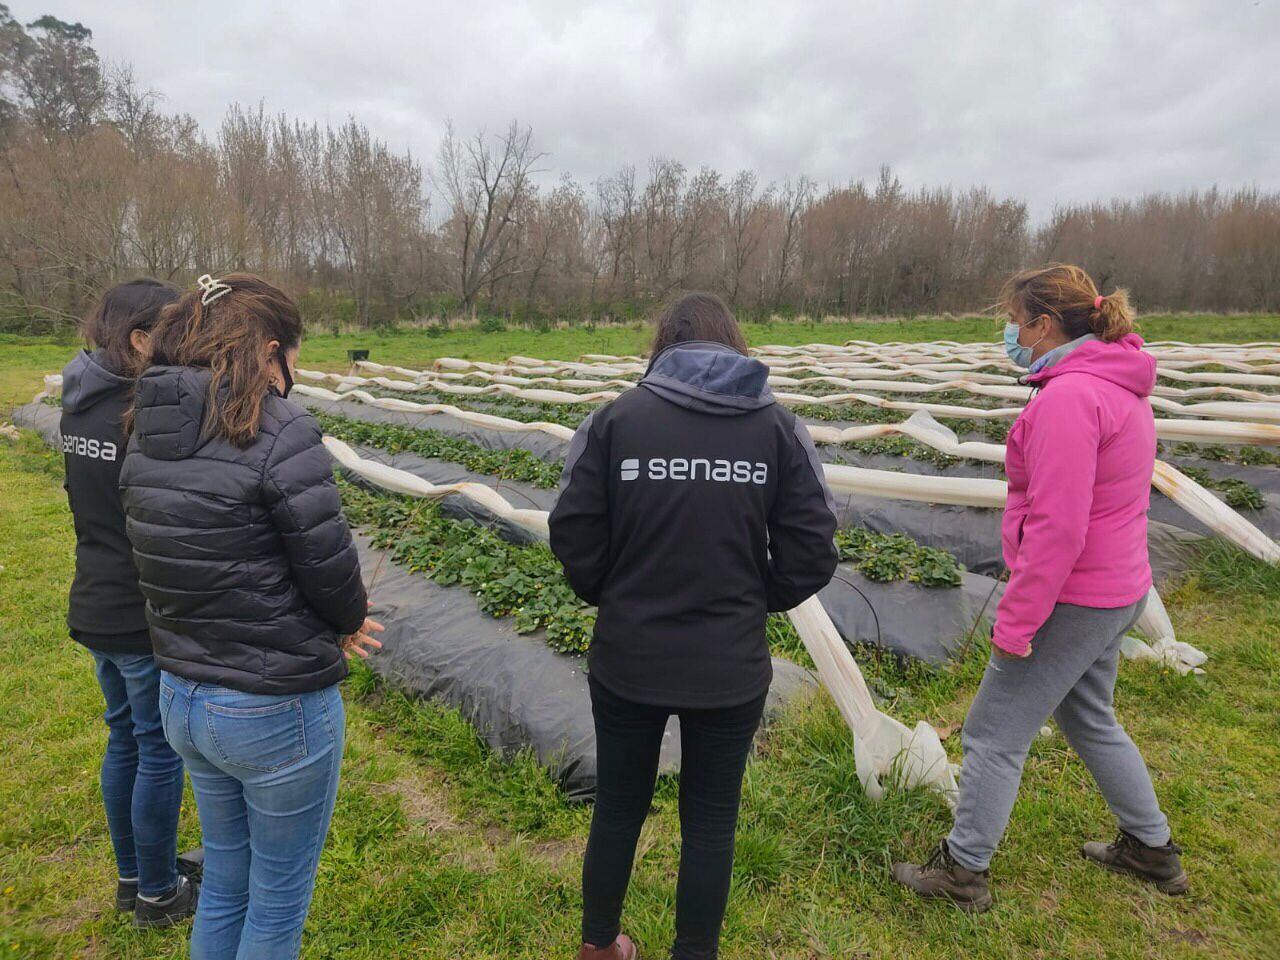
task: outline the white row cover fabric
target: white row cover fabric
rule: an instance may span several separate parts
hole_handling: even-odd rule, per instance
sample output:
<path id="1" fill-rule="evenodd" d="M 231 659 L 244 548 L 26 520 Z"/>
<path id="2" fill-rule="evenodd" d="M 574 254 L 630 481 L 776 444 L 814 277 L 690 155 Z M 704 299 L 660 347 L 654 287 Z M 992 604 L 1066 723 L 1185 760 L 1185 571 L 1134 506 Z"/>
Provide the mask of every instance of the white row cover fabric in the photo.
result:
<path id="1" fill-rule="evenodd" d="M 1203 403 L 1183 405 L 1160 398 L 1151 398 L 1182 413 L 1205 408 L 1204 413 L 1224 420 L 1156 420 L 1157 435 L 1162 439 L 1217 443 L 1247 443 L 1259 445 L 1280 445 L 1280 403 Z M 298 374 L 308 379 L 335 382 L 343 389 L 371 386 L 406 393 L 427 391 L 459 396 L 502 397 L 539 403 L 560 404 L 602 404 L 618 398 L 619 390 L 598 390 L 588 393 L 574 393 L 564 390 L 519 387 L 508 383 L 492 382 L 485 386 L 467 385 L 432 377 L 424 372 L 395 368 L 403 373 L 424 379 L 395 380 L 380 376 L 366 378 L 299 369 Z M 848 393 L 817 396 L 775 392 L 778 401 L 791 406 L 805 405 L 826 406 L 853 402 L 884 409 L 915 412 L 922 410 L 938 416 L 963 419 L 1012 420 L 1020 413 L 1021 407 L 980 408 L 925 402 L 891 400 L 865 393 Z M 1260 420 L 1275 419 L 1276 423 L 1237 420 L 1245 407 L 1254 410 Z"/>
<path id="2" fill-rule="evenodd" d="M 961 342 L 946 340 L 927 342 L 883 342 L 851 340 L 842 345 L 818 343 L 796 346 L 770 345 L 751 348 L 750 353 L 773 365 L 800 364 L 817 361 L 844 364 L 855 362 L 881 362 L 931 366 L 942 363 L 989 367 L 1018 372 L 1005 354 L 997 333 L 993 329 L 993 340 L 980 342 Z M 1168 341 L 1149 341 L 1144 347 L 1156 358 L 1161 372 L 1188 370 L 1203 366 L 1219 366 L 1246 374 L 1280 374 L 1280 346 L 1270 343 L 1228 344 L 1219 343 L 1191 344 Z M 583 364 L 599 366 L 634 366 L 645 364 L 646 358 L 636 355 L 618 356 L 592 354 L 581 357 Z M 1276 384 L 1274 380 L 1240 381 L 1222 378 L 1220 371 L 1208 371 L 1195 378 L 1220 383 L 1247 382 Z M 542 362 L 525 357 L 513 357 L 510 361 L 536 364 Z"/>
<path id="3" fill-rule="evenodd" d="M 992 508 L 1004 507 L 1008 486 L 1001 480 L 912 474 L 825 463 L 826 479 L 833 490 L 844 493 L 921 502 Z M 1280 562 L 1280 548 L 1265 534 L 1193 480 L 1159 460 L 1152 484 L 1215 532 L 1268 563 Z M 839 429 L 814 425 L 809 428 L 815 442 L 843 442 L 893 434 L 907 435 L 946 454 L 1003 463 L 1006 448 L 999 444 L 959 440 L 953 432 L 922 411 L 900 424 L 885 424 Z M 443 413 L 487 429 L 525 432 L 540 430 L 565 440 L 573 432 L 563 426 L 545 423 L 530 424 L 438 404 L 419 404 L 395 398 L 376 397 L 361 390 L 339 393 L 301 384 L 294 388 L 305 395 L 331 400 L 354 400 L 384 409 L 418 413 Z"/>
<path id="4" fill-rule="evenodd" d="M 1016 377 L 977 371 L 964 371 L 962 376 L 956 377 L 957 370 L 863 366 L 846 368 L 817 366 L 789 367 L 787 373 L 813 373 L 807 378 L 774 373 L 768 379 L 770 386 L 803 388 L 824 385 L 876 392 L 919 393 L 961 391 L 1025 403 L 1031 391 L 1029 387 L 1019 384 Z M 569 391 L 631 388 L 637 385 L 638 379 L 605 379 L 565 377 L 541 373 L 542 369 L 510 365 L 505 373 L 480 369 L 436 369 L 419 371 L 367 361 L 357 361 L 356 367 L 376 377 L 392 373 L 410 378 L 410 383 L 423 384 L 472 380 L 521 387 L 551 387 Z M 1226 396 L 1248 401 L 1272 402 L 1276 395 L 1224 386 L 1197 387 L 1186 389 L 1157 384 L 1154 389 L 1155 396 L 1191 398 L 1210 396 Z M 329 379 L 357 381 L 361 378 L 340 378 L 336 374 Z"/>
<path id="5" fill-rule="evenodd" d="M 1207 661 L 1207 655 L 1190 644 L 1177 640 L 1167 611 L 1158 593 L 1153 587 L 1148 595 L 1146 606 L 1135 628 L 1141 635 L 1149 640 L 1149 644 L 1133 636 L 1126 636 L 1122 642 L 1121 652 L 1129 659 L 1152 660 L 1163 666 L 1172 668 L 1181 674 L 1193 673 L 1202 674 L 1201 665 Z"/>
<path id="6" fill-rule="evenodd" d="M 545 375 L 556 371 L 556 366 L 546 361 L 534 361 L 541 366 L 521 366 L 516 363 L 530 358 L 513 358 L 503 372 L 486 369 L 495 365 L 439 358 L 436 371 L 414 371 L 397 367 L 396 371 L 412 377 L 414 383 L 427 384 L 443 392 L 483 393 L 487 389 L 450 384 L 460 370 L 472 368 L 469 375 L 501 388 L 489 392 L 508 392 L 536 385 L 524 372 L 538 372 L 536 383 L 557 386 L 562 390 L 584 389 L 596 392 L 581 395 L 577 402 L 605 402 L 614 391 L 600 391 L 600 380 L 563 380 Z M 1226 387 L 1201 388 L 1191 391 L 1160 386 L 1149 399 L 1154 410 L 1183 416 L 1280 424 L 1280 403 L 1272 395 Z M 1032 389 L 1015 383 L 990 383 L 990 377 L 948 377 L 929 383 L 884 379 L 858 379 L 837 375 L 842 371 L 832 368 L 831 372 L 810 378 L 794 378 L 772 374 L 768 380 L 772 386 L 802 386 L 813 383 L 826 383 L 856 391 L 903 393 L 960 392 L 1026 404 Z M 820 395 L 774 391 L 780 402 L 790 404 L 830 405 L 851 402 L 876 403 L 861 392 Z M 933 412 L 951 416 L 1009 419 L 1017 416 L 1018 409 L 985 410 L 981 408 L 951 407 L 956 413 L 946 412 L 940 404 Z M 1205 395 L 1226 395 L 1244 398 L 1238 401 L 1208 401 L 1181 403 L 1171 397 L 1195 397 Z M 633 380 L 614 379 L 607 382 L 622 390 L 635 384 Z M 360 366 L 373 372 L 381 366 L 362 360 Z M 568 363 L 558 369 L 572 372 L 580 365 Z M 1280 385 L 1280 377 L 1267 378 Z M 915 371 L 899 371 L 903 374 L 915 375 Z M 620 368 L 609 368 L 611 374 Z"/>

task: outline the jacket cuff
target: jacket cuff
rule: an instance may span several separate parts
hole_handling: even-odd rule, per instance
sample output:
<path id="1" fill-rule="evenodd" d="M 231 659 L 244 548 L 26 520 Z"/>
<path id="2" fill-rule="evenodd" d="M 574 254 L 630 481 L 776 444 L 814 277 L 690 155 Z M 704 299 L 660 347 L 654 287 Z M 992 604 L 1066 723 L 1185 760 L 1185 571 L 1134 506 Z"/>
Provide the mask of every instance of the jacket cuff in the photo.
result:
<path id="1" fill-rule="evenodd" d="M 1031 644 L 1028 638 L 1020 639 L 1006 636 L 1002 636 L 997 625 L 991 639 L 992 644 L 1005 652 L 1015 656 L 1025 656 Z"/>

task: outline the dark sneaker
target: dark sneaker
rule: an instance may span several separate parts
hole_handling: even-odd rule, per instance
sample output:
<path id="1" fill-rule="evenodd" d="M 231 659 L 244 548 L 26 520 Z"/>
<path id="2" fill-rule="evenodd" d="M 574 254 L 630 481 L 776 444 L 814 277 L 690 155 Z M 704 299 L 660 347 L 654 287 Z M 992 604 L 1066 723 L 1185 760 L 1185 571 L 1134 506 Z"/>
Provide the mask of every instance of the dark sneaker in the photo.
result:
<path id="1" fill-rule="evenodd" d="M 636 960 L 638 955 L 637 949 L 629 937 L 620 933 L 613 943 L 606 947 L 598 947 L 585 943 L 581 946 L 578 956 L 578 960 Z"/>
<path id="2" fill-rule="evenodd" d="M 168 927 L 188 917 L 193 916 L 196 911 L 199 893 L 199 883 L 180 875 L 176 886 L 172 894 L 160 900 L 151 900 L 138 896 L 134 911 L 134 926 L 141 928 Z"/>
<path id="3" fill-rule="evenodd" d="M 965 912 L 983 912 L 990 908 L 993 902 L 989 889 L 989 871 L 973 872 L 955 862 L 944 839 L 931 857 L 922 865 L 895 863 L 892 867 L 892 878 L 924 899 L 947 899 Z"/>
<path id="4" fill-rule="evenodd" d="M 1124 831 L 1120 831 L 1114 843 L 1088 842 L 1081 847 L 1082 856 L 1114 872 L 1129 875 L 1151 883 L 1160 891 L 1172 895 L 1181 895 L 1189 890 L 1188 878 L 1180 863 L 1181 849 L 1171 840 L 1168 844 L 1158 847 L 1148 846 Z"/>
<path id="5" fill-rule="evenodd" d="M 177 869 L 180 874 L 192 880 L 201 881 L 203 877 L 204 858 L 204 849 L 202 845 L 179 855 L 177 859 Z"/>
<path id="6" fill-rule="evenodd" d="M 203 878 L 204 848 L 200 846 L 177 857 L 177 868 L 179 875 L 198 882 Z M 134 880 L 118 880 L 115 901 L 116 910 L 123 912 L 134 912 L 138 894 L 138 880 Z"/>

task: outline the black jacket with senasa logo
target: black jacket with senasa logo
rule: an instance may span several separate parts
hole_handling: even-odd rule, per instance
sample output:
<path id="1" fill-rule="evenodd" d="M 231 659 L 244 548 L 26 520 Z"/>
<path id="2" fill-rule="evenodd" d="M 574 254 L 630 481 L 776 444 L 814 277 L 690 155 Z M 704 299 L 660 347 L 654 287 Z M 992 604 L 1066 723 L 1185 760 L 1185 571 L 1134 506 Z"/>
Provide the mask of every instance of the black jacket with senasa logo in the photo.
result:
<path id="1" fill-rule="evenodd" d="M 655 358 L 641 384 L 592 414 L 577 430 L 567 454 L 560 497 L 550 517 L 551 545 L 576 593 L 599 608 L 588 664 L 594 677 L 612 692 L 629 700 L 676 708 L 738 705 L 765 693 L 773 676 L 765 634 L 766 613 L 794 607 L 826 585 L 836 567 L 834 507 L 807 429 L 775 401 L 767 385 L 768 367 L 719 343 L 687 342 L 671 347 Z"/>
<path id="2" fill-rule="evenodd" d="M 203 429 L 211 375 L 207 369 L 156 366 L 138 379 L 134 428 L 121 476 L 127 522 L 159 666 L 182 677 L 254 693 L 279 694 L 305 692 L 329 686 L 347 675 L 339 639 L 362 625 L 367 605 L 357 554 L 345 519 L 317 422 L 303 408 L 272 393 L 263 398 L 259 435 L 247 449 L 207 435 Z"/>
<path id="3" fill-rule="evenodd" d="M 107 652 L 150 654 L 151 650 L 145 607 L 125 528 L 125 516 L 118 487 L 126 440 L 121 421 L 133 388 L 133 380 L 109 368 L 101 351 L 80 351 L 63 370 L 61 441 L 65 462 L 65 482 L 76 535 L 75 573 L 69 596 L 67 623 L 74 638 L 91 649 Z"/>

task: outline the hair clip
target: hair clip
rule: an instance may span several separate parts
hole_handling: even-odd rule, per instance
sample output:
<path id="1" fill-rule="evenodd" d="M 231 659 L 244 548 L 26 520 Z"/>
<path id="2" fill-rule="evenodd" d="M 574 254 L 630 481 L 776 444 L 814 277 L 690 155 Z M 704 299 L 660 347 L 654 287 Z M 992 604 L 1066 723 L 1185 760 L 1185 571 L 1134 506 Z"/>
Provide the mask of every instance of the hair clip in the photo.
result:
<path id="1" fill-rule="evenodd" d="M 198 277 L 197 283 L 202 291 L 201 302 L 203 306 L 208 306 L 224 295 L 231 292 L 233 288 L 220 280 L 215 280 L 209 273 Z"/>

